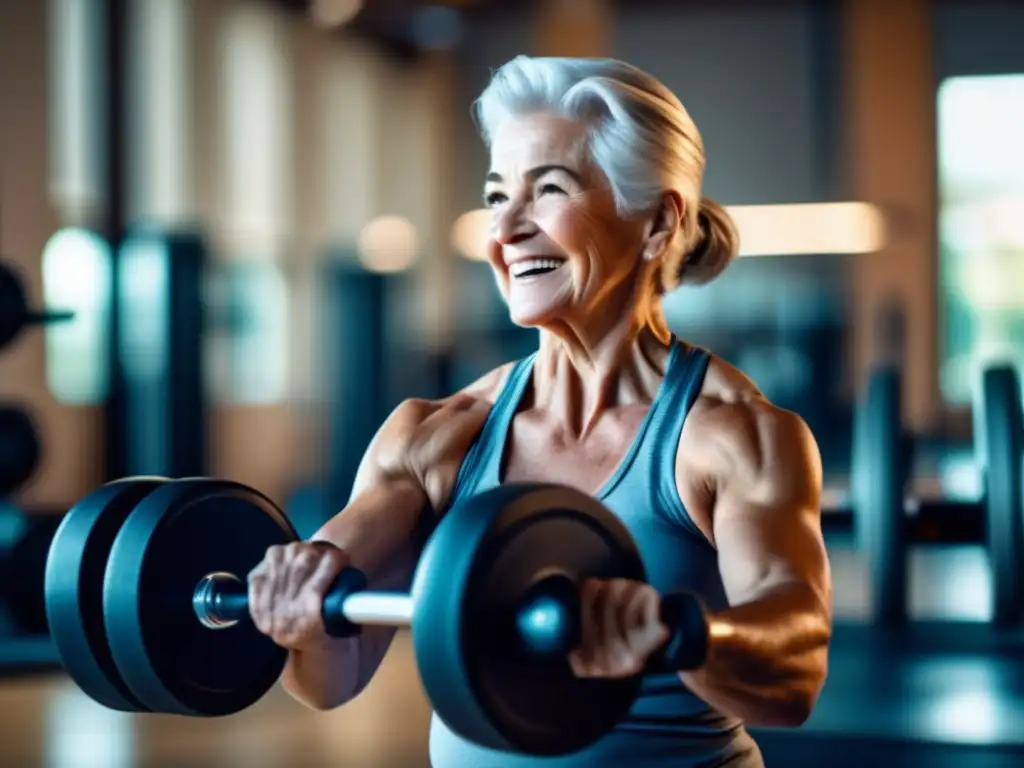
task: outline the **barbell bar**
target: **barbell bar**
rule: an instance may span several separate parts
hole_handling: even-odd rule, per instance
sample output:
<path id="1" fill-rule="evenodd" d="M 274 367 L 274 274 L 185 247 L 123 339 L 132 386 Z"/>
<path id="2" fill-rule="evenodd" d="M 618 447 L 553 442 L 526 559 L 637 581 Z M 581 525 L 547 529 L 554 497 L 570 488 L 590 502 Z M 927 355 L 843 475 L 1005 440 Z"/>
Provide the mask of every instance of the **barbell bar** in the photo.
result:
<path id="1" fill-rule="evenodd" d="M 906 497 L 902 505 L 908 545 L 986 545 L 985 503 L 963 499 Z M 822 527 L 827 541 L 835 536 L 856 536 L 856 512 L 848 500 L 841 499 L 838 505 L 825 508 L 822 515 Z"/>

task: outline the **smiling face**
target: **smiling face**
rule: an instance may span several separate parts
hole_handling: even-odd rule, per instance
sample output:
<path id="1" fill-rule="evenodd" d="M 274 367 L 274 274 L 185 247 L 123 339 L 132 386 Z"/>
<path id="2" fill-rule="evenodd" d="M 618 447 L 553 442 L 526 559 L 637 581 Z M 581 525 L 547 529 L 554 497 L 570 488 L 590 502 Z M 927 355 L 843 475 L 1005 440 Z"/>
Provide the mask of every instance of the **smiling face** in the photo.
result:
<path id="1" fill-rule="evenodd" d="M 623 286 L 633 285 L 643 265 L 641 255 L 650 232 L 643 219 L 620 216 L 607 178 L 588 161 L 585 125 L 549 115 L 536 115 L 507 121 L 492 137 L 491 166 L 483 193 L 492 214 L 488 243 L 488 257 L 514 323 L 523 326 L 545 326 L 600 310 L 621 311 L 604 305 L 611 295 L 621 295 Z"/>

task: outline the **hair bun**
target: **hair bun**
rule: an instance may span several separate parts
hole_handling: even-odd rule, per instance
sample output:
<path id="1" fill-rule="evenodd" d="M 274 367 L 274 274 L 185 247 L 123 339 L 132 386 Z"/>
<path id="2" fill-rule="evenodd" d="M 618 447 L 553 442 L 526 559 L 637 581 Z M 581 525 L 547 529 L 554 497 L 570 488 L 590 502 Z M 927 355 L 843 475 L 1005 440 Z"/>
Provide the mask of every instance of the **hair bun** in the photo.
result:
<path id="1" fill-rule="evenodd" d="M 720 204 L 709 198 L 701 198 L 697 220 L 701 234 L 695 246 L 683 260 L 678 278 L 681 284 L 698 285 L 708 283 L 720 274 L 737 255 L 739 248 L 739 235 L 731 216 Z"/>

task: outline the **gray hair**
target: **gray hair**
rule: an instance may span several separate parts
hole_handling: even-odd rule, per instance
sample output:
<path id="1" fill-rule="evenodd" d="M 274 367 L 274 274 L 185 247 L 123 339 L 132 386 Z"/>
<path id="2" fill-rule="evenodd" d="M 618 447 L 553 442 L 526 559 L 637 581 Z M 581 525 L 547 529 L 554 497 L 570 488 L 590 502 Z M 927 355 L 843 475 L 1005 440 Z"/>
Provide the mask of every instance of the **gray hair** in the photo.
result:
<path id="1" fill-rule="evenodd" d="M 541 58 L 518 56 L 498 69 L 475 105 L 476 120 L 487 147 L 504 121 L 532 113 L 542 112 L 589 123 L 588 148 L 592 160 L 609 181 L 619 213 L 624 215 L 646 211 L 658 204 L 665 189 L 676 190 L 684 200 L 684 217 L 676 242 L 672 243 L 660 271 L 657 289 L 660 294 L 683 283 L 703 284 L 720 274 L 738 253 L 738 234 L 729 214 L 715 201 L 700 197 L 706 161 L 702 137 L 679 99 L 654 76 L 621 61 L 604 58 Z"/>

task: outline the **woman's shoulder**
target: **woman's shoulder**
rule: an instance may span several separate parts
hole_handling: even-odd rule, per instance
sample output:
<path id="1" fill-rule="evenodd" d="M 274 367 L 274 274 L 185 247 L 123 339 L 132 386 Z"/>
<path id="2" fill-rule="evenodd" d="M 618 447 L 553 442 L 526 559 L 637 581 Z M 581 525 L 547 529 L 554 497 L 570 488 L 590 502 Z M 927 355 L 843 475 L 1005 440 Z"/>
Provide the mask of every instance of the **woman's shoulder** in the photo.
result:
<path id="1" fill-rule="evenodd" d="M 492 370 L 450 395 L 438 399 L 409 398 L 397 406 L 381 430 L 389 441 L 407 450 L 415 446 L 431 454 L 446 453 L 452 448 L 461 450 L 482 426 L 515 363 L 507 363 Z"/>
<path id="2" fill-rule="evenodd" d="M 765 397 L 752 380 L 738 368 L 717 357 L 711 357 L 701 391 L 685 423 L 679 453 L 702 463 L 731 464 L 742 457 L 758 466 L 781 450 L 793 450 L 800 446 L 805 449 L 814 445 L 814 439 L 804 421 L 798 414 L 775 405 Z"/>
<path id="3" fill-rule="evenodd" d="M 489 371 L 455 393 L 448 399 L 469 399 L 486 402 L 489 406 L 494 404 L 508 379 L 517 362 L 513 361 L 501 365 Z"/>
<path id="4" fill-rule="evenodd" d="M 716 403 L 742 403 L 767 402 L 755 383 L 743 371 L 718 356 L 710 355 L 706 373 L 699 397 L 705 400 L 706 405 Z"/>

